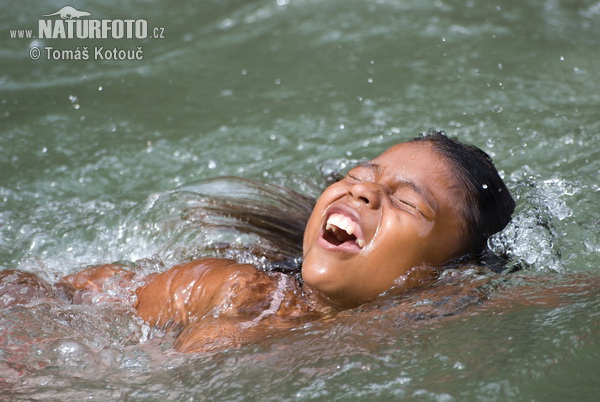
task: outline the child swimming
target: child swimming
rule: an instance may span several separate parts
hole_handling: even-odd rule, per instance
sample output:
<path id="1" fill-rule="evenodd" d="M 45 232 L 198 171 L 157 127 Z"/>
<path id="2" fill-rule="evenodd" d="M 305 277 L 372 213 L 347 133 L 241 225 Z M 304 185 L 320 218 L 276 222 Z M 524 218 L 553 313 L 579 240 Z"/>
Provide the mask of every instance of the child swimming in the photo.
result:
<path id="1" fill-rule="evenodd" d="M 328 187 L 319 197 L 306 226 L 303 241 L 303 258 L 300 281 L 284 273 L 262 271 L 251 265 L 220 258 L 205 258 L 175 266 L 164 272 L 147 276 L 139 281 L 132 270 L 115 264 L 96 266 L 65 277 L 54 288 L 74 302 L 84 302 L 115 287 L 131 289 L 131 297 L 111 301 L 127 303 L 132 299 L 135 312 L 151 326 L 178 333 L 174 347 L 181 352 L 197 352 L 241 345 L 258 340 L 269 334 L 370 302 L 388 290 L 404 291 L 434 280 L 448 265 L 476 259 L 485 252 L 487 239 L 506 226 L 516 205 L 488 155 L 476 147 L 465 145 L 438 132 L 433 132 L 408 142 L 395 145 L 372 160 L 354 167 L 344 178 Z M 11 284 L 26 283 L 32 294 L 47 294 L 49 286 L 31 274 L 3 271 L 0 276 L 0 292 L 6 295 Z"/>

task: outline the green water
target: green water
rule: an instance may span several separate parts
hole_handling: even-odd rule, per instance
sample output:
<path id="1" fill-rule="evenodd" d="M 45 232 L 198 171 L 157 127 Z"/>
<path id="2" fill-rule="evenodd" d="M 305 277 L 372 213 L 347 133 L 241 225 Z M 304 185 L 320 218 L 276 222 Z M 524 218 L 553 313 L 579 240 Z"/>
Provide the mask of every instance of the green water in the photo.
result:
<path id="1" fill-rule="evenodd" d="M 175 2 L 146 0 L 67 3 L 97 19 L 145 19 L 150 27 L 164 28 L 162 39 L 12 39 L 10 29 L 37 29 L 38 20 L 66 5 L 63 1 L 31 1 L 0 4 L 0 269 L 21 268 L 52 279 L 92 263 L 148 258 L 156 254 L 170 264 L 189 243 L 170 244 L 160 233 L 167 208 L 153 207 L 160 194 L 211 177 L 233 175 L 280 184 L 317 196 L 327 173 L 355 160 L 373 157 L 389 146 L 435 127 L 489 152 L 517 199 L 515 220 L 491 245 L 508 253 L 542 291 L 553 293 L 559 278 L 591 286 L 577 290 L 556 290 L 562 301 L 543 305 L 507 301 L 451 319 L 398 327 L 359 315 L 341 322 L 299 328 L 283 338 L 212 356 L 179 356 L 114 340 L 128 333 L 144 338 L 142 325 L 126 317 L 113 317 L 111 311 L 66 310 L 41 304 L 18 312 L 17 319 L 2 315 L 2 334 L 12 327 L 31 339 L 43 334 L 80 340 L 80 363 L 46 347 L 21 350 L 22 366 L 16 365 L 14 349 L 0 350 L 1 392 L 10 397 L 67 400 L 91 399 L 364 400 L 593 400 L 600 392 L 600 294 L 592 284 L 598 283 L 600 134 L 600 3 L 596 1 L 535 1 L 279 0 Z M 143 60 L 48 60 L 43 50 L 39 60 L 30 59 L 30 47 L 70 48 L 143 49 Z M 97 317 L 115 320 L 114 328 L 93 323 Z M 53 325 L 52 314 L 62 314 Z"/>

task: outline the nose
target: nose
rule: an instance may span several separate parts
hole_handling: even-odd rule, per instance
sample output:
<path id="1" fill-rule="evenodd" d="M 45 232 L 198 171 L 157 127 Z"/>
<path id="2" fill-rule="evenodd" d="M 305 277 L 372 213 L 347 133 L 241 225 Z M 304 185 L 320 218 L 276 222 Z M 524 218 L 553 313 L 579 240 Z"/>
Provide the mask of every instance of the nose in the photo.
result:
<path id="1" fill-rule="evenodd" d="M 363 182 L 355 184 L 350 188 L 349 193 L 350 197 L 366 205 L 372 209 L 378 209 L 381 204 L 381 190 L 377 184 Z"/>

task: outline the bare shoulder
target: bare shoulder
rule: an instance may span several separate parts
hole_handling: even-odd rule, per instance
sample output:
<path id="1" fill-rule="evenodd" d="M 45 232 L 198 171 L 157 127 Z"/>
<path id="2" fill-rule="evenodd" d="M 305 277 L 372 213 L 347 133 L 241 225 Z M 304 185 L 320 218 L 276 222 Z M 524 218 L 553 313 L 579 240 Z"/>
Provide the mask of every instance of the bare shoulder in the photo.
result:
<path id="1" fill-rule="evenodd" d="M 137 299 L 135 307 L 139 315 L 150 324 L 161 327 L 176 327 L 194 322 L 209 314 L 232 315 L 243 313 L 241 308 L 246 305 L 261 303 L 267 294 L 276 284 L 276 280 L 269 275 L 260 271 L 250 264 L 241 264 L 232 260 L 213 258 L 205 258 L 175 266 L 168 270 L 155 276 L 152 280 L 137 290 Z"/>
<path id="2" fill-rule="evenodd" d="M 152 281 L 138 290 L 138 300 L 135 306 L 139 315 L 151 325 L 165 329 L 182 331 L 178 336 L 175 346 L 178 351 L 189 352 L 212 350 L 249 343 L 263 338 L 269 334 L 278 333 L 306 319 L 315 319 L 319 314 L 313 314 L 311 305 L 307 302 L 300 286 L 293 277 L 280 273 L 270 273 L 264 272 L 249 264 L 240 264 L 231 260 L 208 258 L 194 261 L 176 266 L 167 271 L 157 275 Z"/>
<path id="3" fill-rule="evenodd" d="M 203 292 L 215 291 L 225 286 L 231 287 L 231 281 L 238 282 L 250 281 L 267 275 L 257 270 L 253 265 L 247 264 L 241 264 L 229 259 L 209 258 L 204 258 L 175 266 L 166 271 L 156 275 L 151 281 L 137 290 L 138 295 L 142 295 L 149 292 L 153 293 L 161 289 L 168 294 L 171 294 L 188 290 L 201 285 Z"/>

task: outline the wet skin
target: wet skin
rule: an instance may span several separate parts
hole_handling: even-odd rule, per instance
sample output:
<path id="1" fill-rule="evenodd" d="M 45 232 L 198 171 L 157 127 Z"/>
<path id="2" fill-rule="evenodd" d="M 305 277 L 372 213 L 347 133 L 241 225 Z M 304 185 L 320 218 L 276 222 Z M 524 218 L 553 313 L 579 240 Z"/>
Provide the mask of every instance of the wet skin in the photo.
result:
<path id="1" fill-rule="evenodd" d="M 305 230 L 302 274 L 305 284 L 302 288 L 288 275 L 262 272 L 250 265 L 222 259 L 206 258 L 179 265 L 161 273 L 139 278 L 129 268 L 111 264 L 92 267 L 64 278 L 54 287 L 75 303 L 88 302 L 99 296 L 104 300 L 133 305 L 138 315 L 152 326 L 179 332 L 175 347 L 180 352 L 208 351 L 254 342 L 304 322 L 331 315 L 340 308 L 351 308 L 372 300 L 392 287 L 408 289 L 436 276 L 443 263 L 464 253 L 464 229 L 459 208 L 465 201 L 448 162 L 435 152 L 430 143 L 402 143 L 391 148 L 375 159 L 352 169 L 344 179 L 326 189 L 318 200 Z M 115 288 L 123 290 L 121 297 L 110 296 Z"/>
<path id="2" fill-rule="evenodd" d="M 306 284 L 326 295 L 332 303 L 343 308 L 351 308 L 373 299 L 394 285 L 402 286 L 398 279 L 409 274 L 410 280 L 404 281 L 404 286 L 411 286 L 419 280 L 435 274 L 436 267 L 464 253 L 464 226 L 459 207 L 464 201 L 460 190 L 449 163 L 439 155 L 429 143 L 412 142 L 396 145 L 371 161 L 353 168 L 344 179 L 326 189 L 320 197 L 309 220 L 304 237 L 304 256 L 302 275 Z"/>

